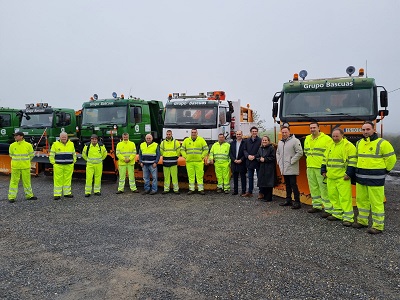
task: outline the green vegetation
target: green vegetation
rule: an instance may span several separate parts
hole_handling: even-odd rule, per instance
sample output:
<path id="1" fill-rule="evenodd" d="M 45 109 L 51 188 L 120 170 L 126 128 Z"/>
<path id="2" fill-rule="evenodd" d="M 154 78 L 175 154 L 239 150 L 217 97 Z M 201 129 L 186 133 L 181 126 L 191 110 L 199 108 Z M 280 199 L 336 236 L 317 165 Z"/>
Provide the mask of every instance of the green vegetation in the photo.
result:
<path id="1" fill-rule="evenodd" d="M 390 142 L 394 148 L 396 154 L 398 159 L 400 158 L 400 135 L 388 134 L 390 135 L 385 135 L 384 138 Z"/>

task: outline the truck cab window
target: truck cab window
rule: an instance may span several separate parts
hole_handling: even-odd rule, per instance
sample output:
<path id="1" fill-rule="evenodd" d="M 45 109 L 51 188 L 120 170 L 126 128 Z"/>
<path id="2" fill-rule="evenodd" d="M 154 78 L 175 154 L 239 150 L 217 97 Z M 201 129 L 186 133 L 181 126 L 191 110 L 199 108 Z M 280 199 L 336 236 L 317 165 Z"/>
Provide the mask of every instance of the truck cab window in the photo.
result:
<path id="1" fill-rule="evenodd" d="M 226 124 L 226 120 L 227 108 L 223 107 L 221 107 L 219 111 L 219 124 L 222 125 Z"/>
<path id="2" fill-rule="evenodd" d="M 135 123 L 142 123 L 142 108 L 139 106 L 135 106 L 137 107 L 131 107 L 130 110 L 130 122 Z"/>
<path id="3" fill-rule="evenodd" d="M 11 116 L 8 114 L 1 114 L 0 117 L 0 127 L 7 127 L 11 126 Z"/>

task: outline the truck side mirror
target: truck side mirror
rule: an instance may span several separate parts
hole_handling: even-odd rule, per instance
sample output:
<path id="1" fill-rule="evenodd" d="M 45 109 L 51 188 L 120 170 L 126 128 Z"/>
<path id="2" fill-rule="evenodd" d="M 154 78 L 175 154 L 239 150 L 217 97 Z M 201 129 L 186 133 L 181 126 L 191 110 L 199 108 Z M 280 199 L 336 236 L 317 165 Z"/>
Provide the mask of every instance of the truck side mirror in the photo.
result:
<path id="1" fill-rule="evenodd" d="M 389 112 L 389 111 L 385 109 L 386 110 L 379 110 L 379 116 L 388 116 Z"/>
<path id="2" fill-rule="evenodd" d="M 383 107 L 387 107 L 388 105 L 388 95 L 386 90 L 382 91 L 380 91 L 380 106 Z"/>
<path id="3" fill-rule="evenodd" d="M 272 115 L 273 118 L 276 118 L 278 113 L 278 104 L 277 102 L 273 102 Z"/>
<path id="4" fill-rule="evenodd" d="M 232 114 L 229 110 L 226 115 L 226 120 L 227 122 L 231 122 L 232 116 Z"/>
<path id="5" fill-rule="evenodd" d="M 283 92 L 276 92 L 274 96 L 273 97 L 272 102 L 274 103 L 278 102 L 281 97 L 282 93 Z"/>

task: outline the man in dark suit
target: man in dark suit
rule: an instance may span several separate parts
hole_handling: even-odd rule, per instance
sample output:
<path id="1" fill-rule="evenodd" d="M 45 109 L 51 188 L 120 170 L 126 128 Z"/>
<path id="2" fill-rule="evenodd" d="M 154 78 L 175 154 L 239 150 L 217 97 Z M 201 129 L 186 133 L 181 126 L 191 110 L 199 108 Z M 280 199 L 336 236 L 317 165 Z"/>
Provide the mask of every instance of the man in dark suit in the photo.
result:
<path id="1" fill-rule="evenodd" d="M 258 128 L 254 126 L 250 129 L 251 137 L 247 139 L 244 143 L 245 145 L 244 150 L 244 154 L 246 158 L 246 163 L 248 178 L 249 183 L 247 192 L 241 196 L 246 197 L 253 197 L 254 179 L 254 172 L 258 173 L 259 167 L 259 163 L 255 157 L 261 144 L 261 138 L 258 137 Z M 259 199 L 265 197 L 260 194 Z"/>
<path id="2" fill-rule="evenodd" d="M 238 180 L 240 174 L 241 182 L 241 195 L 244 195 L 246 192 L 246 171 L 247 173 L 246 164 L 244 153 L 244 142 L 242 138 L 242 131 L 238 130 L 236 133 L 236 139 L 230 143 L 230 148 L 231 170 L 233 175 L 234 187 L 233 195 L 238 195 Z"/>

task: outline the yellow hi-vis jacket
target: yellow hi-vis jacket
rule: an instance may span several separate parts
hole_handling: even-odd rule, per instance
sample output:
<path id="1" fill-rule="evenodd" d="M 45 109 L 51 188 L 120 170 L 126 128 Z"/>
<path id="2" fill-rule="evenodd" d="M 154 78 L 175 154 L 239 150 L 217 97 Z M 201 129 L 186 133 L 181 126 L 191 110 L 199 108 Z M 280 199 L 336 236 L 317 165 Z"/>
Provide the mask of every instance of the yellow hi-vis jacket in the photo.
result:
<path id="1" fill-rule="evenodd" d="M 34 155 L 32 144 L 29 143 L 24 140 L 20 140 L 22 141 L 12 143 L 9 147 L 9 154 L 12 159 L 11 164 L 11 168 L 14 169 L 30 169 L 31 167 L 31 161 Z"/>
<path id="2" fill-rule="evenodd" d="M 84 148 L 82 152 L 82 156 L 85 161 L 87 161 L 87 164 L 100 164 L 107 156 L 107 152 L 105 146 L 102 144 L 97 143 L 96 145 L 91 144 L 93 143 L 89 143 L 84 146 Z"/>
<path id="3" fill-rule="evenodd" d="M 350 177 L 353 172 L 357 162 L 356 150 L 355 146 L 344 137 L 340 142 L 334 143 L 326 150 L 325 155 L 324 161 L 321 169 L 324 174 L 324 166 L 326 166 L 326 176 L 331 179 L 336 179 L 343 178 L 346 174 Z"/>
<path id="4" fill-rule="evenodd" d="M 135 161 L 136 153 L 136 146 L 134 142 L 130 141 L 122 141 L 117 144 L 116 150 L 116 154 L 118 159 L 118 164 L 122 166 L 123 165 L 134 165 Z M 130 160 L 127 164 L 125 161 L 125 158 L 129 158 Z"/>
<path id="5" fill-rule="evenodd" d="M 226 142 L 225 142 L 221 144 L 217 142 L 212 145 L 210 152 L 209 159 L 210 159 L 214 160 L 216 164 L 221 163 L 230 163 L 230 158 L 229 154 L 230 148 L 230 144 Z"/>
<path id="6" fill-rule="evenodd" d="M 150 143 L 152 144 L 147 144 L 147 142 L 142 142 L 140 145 L 139 158 L 139 162 L 145 164 L 153 164 L 156 163 L 157 165 L 160 157 L 160 153 L 158 145 L 158 143 L 154 142 Z"/>
<path id="7" fill-rule="evenodd" d="M 333 142 L 332 138 L 325 134 L 321 132 L 317 138 L 313 139 L 311 134 L 306 137 L 304 144 L 304 153 L 306 156 L 306 161 L 307 167 L 320 169 L 324 158 L 324 154 L 327 148 L 331 146 Z"/>
<path id="8" fill-rule="evenodd" d="M 62 164 L 60 165 L 68 164 L 72 164 L 76 162 L 76 154 L 74 144 L 70 140 L 66 140 L 68 141 L 64 144 L 60 141 L 58 141 L 54 142 L 51 148 L 50 153 L 49 159 L 51 164 Z"/>
<path id="9" fill-rule="evenodd" d="M 179 141 L 172 138 L 171 140 L 163 140 L 160 145 L 160 152 L 163 157 L 163 165 L 167 167 L 175 165 L 177 165 L 178 157 L 180 156 L 181 150 L 181 146 Z"/>
<path id="10" fill-rule="evenodd" d="M 356 181 L 360 184 L 370 186 L 384 186 L 386 174 L 393 168 L 396 163 L 396 156 L 392 145 L 387 141 L 378 137 L 376 133 L 370 137 L 359 140 L 356 145 L 357 151 L 357 158 Z"/>
<path id="11" fill-rule="evenodd" d="M 202 162 L 205 157 L 207 156 L 208 152 L 208 147 L 206 142 L 203 138 L 198 136 L 194 142 L 191 137 L 187 137 L 183 142 L 181 148 L 181 153 L 184 158 L 185 158 L 187 162 Z"/>

